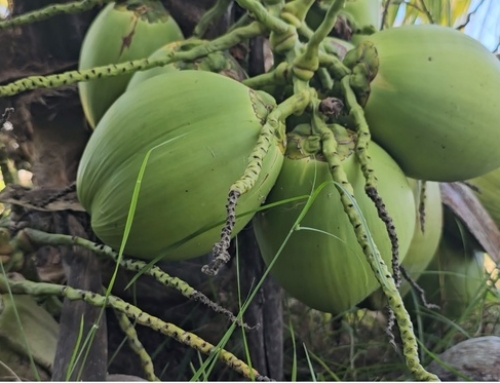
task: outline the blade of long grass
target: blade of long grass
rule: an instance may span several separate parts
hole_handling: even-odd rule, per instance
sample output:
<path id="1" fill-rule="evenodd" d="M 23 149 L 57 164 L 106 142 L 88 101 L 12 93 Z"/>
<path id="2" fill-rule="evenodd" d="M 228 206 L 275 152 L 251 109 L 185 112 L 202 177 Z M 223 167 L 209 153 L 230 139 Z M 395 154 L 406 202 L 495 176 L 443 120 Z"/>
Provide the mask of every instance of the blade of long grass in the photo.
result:
<path id="1" fill-rule="evenodd" d="M 331 381 L 335 381 L 339 382 L 342 381 L 328 366 L 320 357 L 313 353 L 314 352 L 309 351 L 309 355 L 319 364 L 323 367 L 330 377 L 331 379 Z"/>
<path id="2" fill-rule="evenodd" d="M 334 181 L 328 181 L 324 182 L 315 189 L 314 190 L 315 182 L 314 180 L 312 187 L 314 191 L 309 195 L 304 207 L 299 214 L 299 215 L 290 229 L 282 244 L 264 272 L 261 278 L 254 289 L 246 300 L 237 316 L 238 319 L 241 319 L 244 313 L 259 290 L 268 274 L 289 240 L 295 229 L 303 219 L 322 190 L 328 185 L 332 184 Z M 216 348 L 223 348 L 236 328 L 236 324 L 232 323 L 230 327 L 216 347 Z M 204 364 L 204 368 L 215 359 L 217 355 L 217 350 L 208 357 Z M 191 379 L 198 378 L 198 374 Z"/>
<path id="3" fill-rule="evenodd" d="M 307 362 L 311 376 L 313 382 L 317 382 L 317 378 L 313 367 L 310 359 L 308 350 L 305 344 L 306 343 L 303 343 L 303 347 L 304 349 Z"/>
<path id="4" fill-rule="evenodd" d="M 296 342 L 295 335 L 292 322 L 289 319 L 289 327 L 292 344 L 292 362 L 291 381 L 296 383 L 297 379 L 297 357 Z"/>
<path id="5" fill-rule="evenodd" d="M 116 280 L 119 268 L 119 262 L 122 260 L 124 251 L 131 229 L 137 206 L 140 191 L 142 184 L 142 180 L 146 171 L 147 165 L 150 157 L 153 152 L 159 148 L 172 142 L 184 137 L 188 134 L 185 133 L 157 145 L 149 150 L 146 154 L 142 162 L 133 191 L 123 235 L 117 259 L 113 273 L 111 277 L 110 282 L 106 289 L 105 296 L 106 300 L 108 299 Z M 87 356 L 89 352 L 97 331 L 95 323 L 87 335 L 84 345 L 89 345 L 85 355 Z M 96 323 L 100 323 L 105 312 L 105 307 L 102 307 Z M 85 364 L 86 356 L 80 368 L 78 376 L 83 372 L 83 368 Z"/>

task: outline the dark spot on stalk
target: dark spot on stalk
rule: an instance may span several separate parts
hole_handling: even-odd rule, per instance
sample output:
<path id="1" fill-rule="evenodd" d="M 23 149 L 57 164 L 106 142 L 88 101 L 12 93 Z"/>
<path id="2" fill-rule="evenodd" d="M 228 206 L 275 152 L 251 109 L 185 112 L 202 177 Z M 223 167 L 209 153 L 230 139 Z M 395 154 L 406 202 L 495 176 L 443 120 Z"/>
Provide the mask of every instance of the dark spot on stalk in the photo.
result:
<path id="1" fill-rule="evenodd" d="M 432 61 L 432 57 L 428 57 L 428 61 L 431 62 Z"/>

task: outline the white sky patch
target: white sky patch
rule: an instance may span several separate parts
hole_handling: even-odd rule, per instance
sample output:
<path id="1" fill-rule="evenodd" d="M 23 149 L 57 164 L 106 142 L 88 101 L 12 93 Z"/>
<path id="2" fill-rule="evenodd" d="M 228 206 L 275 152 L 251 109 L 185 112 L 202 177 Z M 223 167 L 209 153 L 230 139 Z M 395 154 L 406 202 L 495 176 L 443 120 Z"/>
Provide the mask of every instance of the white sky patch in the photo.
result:
<path id="1" fill-rule="evenodd" d="M 0 5 L 0 18 L 3 18 L 7 17 L 9 12 L 7 7 L 6 7 L 2 5 Z"/>
<path id="2" fill-rule="evenodd" d="M 465 29 L 465 33 L 480 41 L 491 51 L 495 50 L 498 51 L 498 47 L 500 36 L 500 0 L 472 0 L 469 12 L 473 11 L 480 5 L 476 13 L 471 18 L 469 23 Z"/>

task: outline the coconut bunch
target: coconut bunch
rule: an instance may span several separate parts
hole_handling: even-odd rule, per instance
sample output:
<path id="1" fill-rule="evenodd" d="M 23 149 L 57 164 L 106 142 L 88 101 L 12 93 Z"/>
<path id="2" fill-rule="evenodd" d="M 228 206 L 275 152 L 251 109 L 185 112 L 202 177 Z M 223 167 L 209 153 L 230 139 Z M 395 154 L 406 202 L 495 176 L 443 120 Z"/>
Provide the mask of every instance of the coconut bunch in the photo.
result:
<path id="1" fill-rule="evenodd" d="M 426 268 L 437 248 L 443 226 L 438 182 L 461 181 L 486 174 L 500 166 L 494 143 L 497 134 L 494 123 L 500 115 L 495 103 L 500 77 L 499 61 L 477 41 L 450 28 L 429 25 L 407 26 L 380 31 L 381 1 L 291 1 L 280 4 L 280 10 L 260 8 L 278 19 L 280 29 L 257 18 L 261 24 L 251 34 L 268 36 L 275 62 L 268 73 L 250 79 L 229 52 L 231 32 L 212 43 L 193 35 L 185 40 L 173 19 L 157 1 L 130 1 L 109 4 L 93 22 L 82 47 L 80 66 L 81 70 L 107 64 L 117 64 L 138 58 L 168 61 L 173 54 L 183 59 L 147 70 L 79 83 L 84 111 L 95 131 L 83 155 L 78 175 L 78 192 L 81 203 L 91 213 L 93 230 L 103 242 L 117 249 L 121 248 L 135 188 L 141 175 L 135 210 L 124 246 L 125 254 L 148 260 L 159 258 L 177 260 L 199 256 L 213 250 L 227 259 L 228 242 L 252 219 L 262 254 L 276 279 L 294 296 L 316 309 L 339 313 L 360 303 L 381 287 L 366 258 L 355 225 L 362 226 L 391 273 L 402 263 L 414 279 Z M 315 198 L 297 229 L 296 221 L 309 200 L 285 201 L 316 192 Z M 362 219 L 355 224 L 346 207 L 351 205 Z M 279 205 L 258 211 L 264 203 Z M 402 295 L 410 289 L 406 281 L 401 290 Z M 256 5 L 242 5 L 251 12 Z M 344 174 L 334 174 L 338 165 Z M 338 184 L 350 185 L 352 192 Z"/>

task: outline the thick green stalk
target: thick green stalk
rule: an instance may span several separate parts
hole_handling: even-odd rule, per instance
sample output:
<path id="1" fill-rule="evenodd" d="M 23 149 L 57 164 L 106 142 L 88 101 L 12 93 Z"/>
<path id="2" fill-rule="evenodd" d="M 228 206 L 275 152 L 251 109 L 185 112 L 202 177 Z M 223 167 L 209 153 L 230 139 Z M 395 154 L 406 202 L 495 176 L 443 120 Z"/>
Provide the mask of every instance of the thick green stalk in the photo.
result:
<path id="1" fill-rule="evenodd" d="M 308 105 L 311 95 L 307 92 L 301 92 L 291 96 L 269 113 L 261 132 L 256 145 L 250 156 L 248 165 L 244 172 L 243 176 L 236 182 L 232 185 L 230 189 L 243 194 L 252 188 L 257 180 L 261 170 L 264 157 L 266 156 L 272 144 L 274 135 L 283 136 L 284 132 L 281 129 L 286 118 L 295 113 L 302 113 Z"/>
<path id="2" fill-rule="evenodd" d="M 277 33 L 278 34 L 288 34 L 293 27 L 287 23 L 277 17 L 273 16 L 261 3 L 255 0 L 235 0 L 238 4 L 252 14 L 254 18 L 262 24 L 268 31 Z"/>
<path id="3" fill-rule="evenodd" d="M 376 186 L 377 180 L 369 152 L 369 144 L 371 140 L 371 136 L 369 128 L 364 115 L 364 110 L 359 104 L 353 91 L 350 85 L 350 76 L 345 76 L 341 81 L 341 86 L 346 103 L 349 109 L 349 113 L 355 122 L 358 138 L 355 151 L 361 165 L 361 169 L 366 180 L 365 189 L 366 193 L 374 203 L 377 209 L 380 218 L 386 226 L 391 243 L 392 253 L 392 268 L 396 286 L 400 286 L 401 278 L 399 268 L 399 242 L 395 227 L 393 222 L 385 207 L 385 205 L 377 190 Z"/>
<path id="4" fill-rule="evenodd" d="M 296 93 L 272 110 L 269 114 L 259 136 L 257 143 L 249 157 L 248 164 L 241 178 L 234 183 L 230 188 L 227 206 L 227 217 L 226 222 L 221 231 L 221 240 L 213 246 L 213 251 L 215 258 L 207 265 L 203 266 L 202 271 L 208 275 L 216 275 L 222 266 L 229 261 L 230 255 L 228 251 L 236 218 L 235 213 L 238 198 L 253 188 L 261 172 L 263 161 L 275 139 L 275 137 L 284 135 L 284 122 L 287 117 L 294 113 L 300 113 L 304 111 L 308 104 L 310 99 L 311 93 L 307 91 L 302 92 Z"/>
<path id="5" fill-rule="evenodd" d="M 102 295 L 57 284 L 38 282 L 34 282 L 26 280 L 22 281 L 15 281 L 7 279 L 4 275 L 0 275 L 0 291 L 4 291 L 9 287 L 13 294 L 28 294 L 32 296 L 49 295 L 53 295 L 62 296 L 71 301 L 82 301 L 100 307 L 112 308 L 137 322 L 139 324 L 150 328 L 163 334 L 204 354 L 209 354 L 216 353 L 218 358 L 228 366 L 248 379 L 256 379 L 262 381 L 270 381 L 270 379 L 259 374 L 256 370 L 249 367 L 246 363 L 239 359 L 233 354 L 224 349 L 218 348 L 192 333 L 186 331 L 171 323 L 168 323 L 141 310 L 135 306 L 111 295 L 107 298 Z"/>
<path id="6" fill-rule="evenodd" d="M 333 79 L 332 78 L 326 68 L 319 68 L 317 71 L 318 78 L 320 82 L 323 89 L 330 90 L 334 85 Z"/>
<path id="7" fill-rule="evenodd" d="M 409 315 L 404 305 L 391 273 L 382 258 L 376 245 L 366 231 L 364 219 L 357 209 L 354 204 L 355 200 L 354 191 L 342 166 L 341 160 L 337 150 L 338 145 L 333 133 L 314 112 L 313 117 L 313 126 L 316 132 L 320 134 L 323 147 L 322 151 L 330 168 L 331 173 L 341 196 L 342 204 L 356 235 L 358 241 L 375 276 L 388 300 L 390 307 L 394 313 L 399 327 L 407 366 L 417 379 L 423 381 L 440 381 L 435 375 L 427 372 L 420 363 L 416 338 L 413 331 L 413 326 Z M 315 108 L 319 105 L 317 101 Z"/>
<path id="8" fill-rule="evenodd" d="M 242 81 L 242 83 L 251 88 L 255 90 L 261 89 L 266 86 L 273 85 L 286 84 L 291 76 L 290 75 L 290 66 L 285 62 L 281 62 L 277 67 L 266 73 L 249 78 Z"/>
<path id="9" fill-rule="evenodd" d="M 329 54 L 320 52 L 319 57 L 319 65 L 326 68 L 330 71 L 332 75 L 335 80 L 340 80 L 351 73 L 351 70 L 342 63 L 342 61 L 332 54 Z"/>
<path id="10" fill-rule="evenodd" d="M 203 38 L 203 37 L 210 26 L 217 20 L 224 15 L 228 8 L 232 2 L 232 0 L 217 0 L 213 7 L 212 7 L 207 11 L 205 12 L 198 22 L 193 32 L 193 37 Z"/>
<path id="11" fill-rule="evenodd" d="M 349 109 L 349 113 L 352 117 L 355 123 L 358 136 L 358 141 L 356 146 L 356 150 L 366 182 L 366 188 L 372 187 L 376 187 L 377 179 L 375 175 L 374 170 L 371 164 L 371 158 L 368 153 L 369 145 L 371 138 L 371 134 L 368 125 L 364 116 L 364 111 L 357 101 L 356 97 L 349 84 L 349 76 L 345 76 L 341 81 L 341 86 L 346 103 Z"/>
<path id="12" fill-rule="evenodd" d="M 329 8 L 323 20 L 317 29 L 310 37 L 304 53 L 296 58 L 294 62 L 294 74 L 300 78 L 307 81 L 314 76 L 314 72 L 319 68 L 319 51 L 320 45 L 332 30 L 335 24 L 337 18 L 337 14 L 344 5 L 345 0 L 335 0 Z"/>
<path id="13" fill-rule="evenodd" d="M 115 0 L 83 0 L 62 4 L 56 4 L 50 5 L 41 9 L 29 12 L 10 19 L 0 21 L 0 31 L 13 27 L 32 23 L 44 20 L 60 14 L 71 14 L 86 11 L 98 5 L 110 2 Z"/>
<path id="14" fill-rule="evenodd" d="M 427 184 L 425 180 L 421 180 L 423 181 L 420 181 L 419 206 L 418 212 L 419 214 L 419 220 L 421 232 L 424 233 L 425 231 L 425 218 L 426 214 L 425 207 L 427 193 L 426 192 L 427 187 L 426 189 Z"/>
<path id="15" fill-rule="evenodd" d="M 196 290 L 184 281 L 176 277 L 171 276 L 156 266 L 149 267 L 145 262 L 137 260 L 125 259 L 122 258 L 119 263 L 124 268 L 131 271 L 140 272 L 152 277 L 164 286 L 175 289 L 188 299 L 201 302 L 216 312 L 224 315 L 238 325 L 250 330 L 250 328 L 247 324 L 243 323 L 241 319 L 237 319 L 233 313 L 212 301 L 202 293 Z M 47 233 L 33 229 L 27 228 L 19 232 L 14 242 L 18 247 L 29 252 L 33 250 L 32 245 L 35 247 L 46 245 L 63 246 L 81 246 L 104 258 L 118 261 L 118 254 L 109 246 L 97 244 L 89 240 L 80 237 L 61 234 L 55 234 Z"/>
<path id="16" fill-rule="evenodd" d="M 71 71 L 60 74 L 45 76 L 33 76 L 22 79 L 0 87 L 0 96 L 11 96 L 29 90 L 40 88 L 52 88 L 84 81 L 89 81 L 94 79 L 117 76 L 166 65 L 178 61 L 193 61 L 216 51 L 224 50 L 228 49 L 242 41 L 262 34 L 265 31 L 259 23 L 255 22 L 247 26 L 236 29 L 225 35 L 213 40 L 197 46 L 188 51 L 172 51 L 168 58 L 152 60 L 146 59 L 141 59 L 114 65 L 102 66 L 86 70 L 78 71 Z"/>
<path id="17" fill-rule="evenodd" d="M 114 310 L 114 312 L 118 320 L 120 327 L 127 337 L 128 343 L 131 349 L 137 354 L 141 361 L 141 367 L 143 368 L 145 376 L 148 381 L 161 381 L 156 376 L 154 370 L 154 365 L 149 355 L 142 344 L 134 327 L 127 316 L 124 313 Z"/>
<path id="18" fill-rule="evenodd" d="M 306 16 L 310 8 L 316 0 L 293 0 L 286 3 L 283 8 L 282 12 L 281 17 L 290 22 L 290 17 L 298 21 L 298 24 L 301 25 L 305 19 Z"/>

